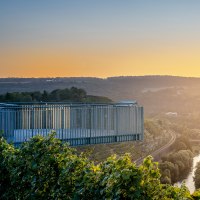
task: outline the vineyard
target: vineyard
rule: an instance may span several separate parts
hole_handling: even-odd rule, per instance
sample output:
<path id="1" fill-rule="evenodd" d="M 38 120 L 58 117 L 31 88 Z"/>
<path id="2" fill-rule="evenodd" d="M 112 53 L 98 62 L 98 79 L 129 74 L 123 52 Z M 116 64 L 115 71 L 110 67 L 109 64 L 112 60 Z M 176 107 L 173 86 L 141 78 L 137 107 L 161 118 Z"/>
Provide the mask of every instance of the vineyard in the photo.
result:
<path id="1" fill-rule="evenodd" d="M 196 191 L 194 194 L 190 194 L 188 190 L 184 185 L 180 188 L 165 184 L 161 184 L 160 179 L 160 175 L 157 163 L 153 162 L 151 157 L 145 158 L 142 165 L 138 166 L 131 160 L 130 155 L 118 156 L 113 155 L 104 161 L 97 164 L 90 160 L 83 153 L 79 154 L 65 143 L 54 137 L 56 135 L 52 134 L 47 137 L 37 136 L 33 138 L 29 142 L 25 143 L 19 148 L 15 148 L 1 137 L 0 142 L 0 199 L 89 199 L 123 199 L 152 200 L 161 199 L 165 200 L 200 199 L 200 192 Z"/>

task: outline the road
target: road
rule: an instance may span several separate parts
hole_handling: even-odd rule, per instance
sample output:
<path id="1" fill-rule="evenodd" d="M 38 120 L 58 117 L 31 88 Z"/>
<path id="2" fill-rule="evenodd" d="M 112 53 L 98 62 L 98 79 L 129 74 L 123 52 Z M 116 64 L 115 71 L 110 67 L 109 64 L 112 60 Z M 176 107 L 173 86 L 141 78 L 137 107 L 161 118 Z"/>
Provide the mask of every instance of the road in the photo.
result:
<path id="1" fill-rule="evenodd" d="M 155 156 L 159 155 L 169 148 L 175 141 L 176 139 L 176 134 L 172 131 L 167 132 L 170 133 L 171 137 L 168 143 L 156 150 L 150 154 L 152 157 L 157 157 Z M 144 156 L 134 161 L 137 165 L 140 165 L 145 157 L 149 156 L 147 155 Z"/>

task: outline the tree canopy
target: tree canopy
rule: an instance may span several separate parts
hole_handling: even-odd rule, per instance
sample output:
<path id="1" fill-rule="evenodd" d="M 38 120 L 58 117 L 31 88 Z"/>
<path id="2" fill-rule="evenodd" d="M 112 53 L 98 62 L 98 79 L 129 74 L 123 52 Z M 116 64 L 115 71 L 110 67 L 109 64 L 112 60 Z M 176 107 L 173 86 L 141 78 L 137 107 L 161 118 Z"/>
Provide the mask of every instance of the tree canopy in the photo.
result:
<path id="1" fill-rule="evenodd" d="M 69 88 L 71 89 L 66 88 L 64 89 L 57 89 L 50 92 L 49 92 L 45 90 L 42 92 L 38 91 L 32 92 L 18 92 L 8 93 L 1 95 L 0 96 L 0 102 L 97 102 L 102 103 L 113 102 L 109 98 L 101 96 L 97 96 L 87 95 L 86 91 L 83 89 L 78 88 L 74 87 Z"/>
<path id="2" fill-rule="evenodd" d="M 195 175 L 194 177 L 195 187 L 197 189 L 199 189 L 200 187 L 200 162 L 198 162 L 196 168 L 194 176 Z"/>
<path id="3" fill-rule="evenodd" d="M 91 161 L 83 154 L 79 154 L 67 144 L 62 142 L 54 137 L 54 134 L 51 134 L 47 137 L 37 136 L 33 138 L 28 142 L 22 144 L 20 148 L 15 148 L 1 137 L 0 142 L 0 199 L 90 199 L 123 199 L 146 200 L 169 200 L 200 199 L 200 192 L 196 191 L 194 194 L 190 194 L 188 190 L 184 185 L 180 188 L 167 184 L 161 184 L 160 179 L 160 174 L 157 163 L 153 162 L 152 157 L 145 158 L 142 165 L 138 166 L 131 161 L 130 155 L 126 154 L 120 157 L 114 155 L 110 157 L 105 161 L 98 164 L 95 164 Z"/>

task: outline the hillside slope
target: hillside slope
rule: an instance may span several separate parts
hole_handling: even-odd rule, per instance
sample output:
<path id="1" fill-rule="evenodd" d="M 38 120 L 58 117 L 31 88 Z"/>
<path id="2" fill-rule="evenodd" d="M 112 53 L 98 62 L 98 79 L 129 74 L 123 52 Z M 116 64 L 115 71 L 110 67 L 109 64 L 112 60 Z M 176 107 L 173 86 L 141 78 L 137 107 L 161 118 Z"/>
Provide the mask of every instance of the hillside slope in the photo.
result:
<path id="1" fill-rule="evenodd" d="M 127 99 L 132 99 L 137 100 L 140 104 L 144 106 L 146 115 L 150 116 L 162 113 L 171 112 L 176 112 L 182 115 L 193 114 L 200 110 L 200 96 L 199 92 L 200 88 L 200 78 L 191 78 L 168 76 L 137 76 L 133 77 L 111 77 L 106 79 L 94 78 L 33 78 L 16 78 L 0 79 L 0 93 L 12 92 L 37 91 L 52 91 L 56 89 L 61 89 L 75 87 L 84 89 L 89 95 L 93 95 L 104 96 L 116 101 Z"/>

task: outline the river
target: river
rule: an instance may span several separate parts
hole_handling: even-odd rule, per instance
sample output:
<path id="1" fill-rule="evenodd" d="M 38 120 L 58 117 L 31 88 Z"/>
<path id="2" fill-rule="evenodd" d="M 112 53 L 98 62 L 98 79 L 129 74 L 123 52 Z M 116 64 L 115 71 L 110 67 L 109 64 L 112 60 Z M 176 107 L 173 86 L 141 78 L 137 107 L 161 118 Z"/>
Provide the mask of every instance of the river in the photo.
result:
<path id="1" fill-rule="evenodd" d="M 195 189 L 194 181 L 193 180 L 194 174 L 196 167 L 197 164 L 200 160 L 200 154 L 196 156 L 193 158 L 193 164 L 191 172 L 188 174 L 187 178 L 182 181 L 175 184 L 175 185 L 180 186 L 182 185 L 180 184 L 184 181 L 186 186 L 187 186 L 190 191 L 190 193 L 193 193 Z"/>

